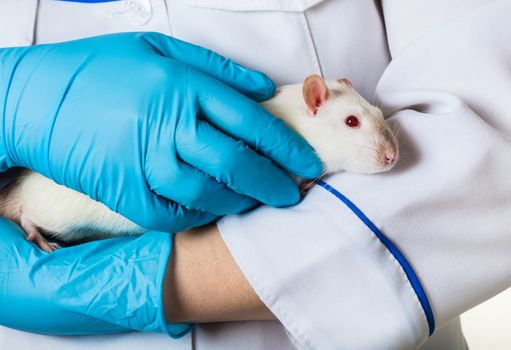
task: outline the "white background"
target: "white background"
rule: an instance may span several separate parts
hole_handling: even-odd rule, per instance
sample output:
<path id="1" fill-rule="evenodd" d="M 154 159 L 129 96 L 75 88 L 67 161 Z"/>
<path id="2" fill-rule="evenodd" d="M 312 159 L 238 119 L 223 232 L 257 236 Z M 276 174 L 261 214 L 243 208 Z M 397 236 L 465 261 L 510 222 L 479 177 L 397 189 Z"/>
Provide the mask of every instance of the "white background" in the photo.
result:
<path id="1" fill-rule="evenodd" d="M 511 289 L 508 289 L 495 297 L 463 314 L 461 318 L 466 340 L 471 350 L 507 350 L 511 348 Z"/>

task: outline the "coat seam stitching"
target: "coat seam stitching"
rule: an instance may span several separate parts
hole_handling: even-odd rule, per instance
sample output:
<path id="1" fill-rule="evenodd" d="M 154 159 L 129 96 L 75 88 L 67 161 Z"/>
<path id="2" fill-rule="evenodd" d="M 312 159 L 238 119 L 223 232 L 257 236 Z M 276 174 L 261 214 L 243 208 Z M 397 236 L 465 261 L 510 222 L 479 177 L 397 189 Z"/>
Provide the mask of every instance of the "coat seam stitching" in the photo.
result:
<path id="1" fill-rule="evenodd" d="M 317 49 L 313 38 L 312 33 L 306 12 L 305 11 L 301 13 L 301 18 L 302 26 L 304 31 L 309 53 L 314 67 L 315 72 L 323 77 L 322 67 L 321 66 L 319 60 Z"/>

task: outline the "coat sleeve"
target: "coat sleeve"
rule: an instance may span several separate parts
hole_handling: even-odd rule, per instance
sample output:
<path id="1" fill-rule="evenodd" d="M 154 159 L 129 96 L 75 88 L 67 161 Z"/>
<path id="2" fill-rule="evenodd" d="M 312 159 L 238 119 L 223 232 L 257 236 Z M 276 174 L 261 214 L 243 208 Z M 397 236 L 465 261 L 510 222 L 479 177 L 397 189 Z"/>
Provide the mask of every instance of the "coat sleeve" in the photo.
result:
<path id="1" fill-rule="evenodd" d="M 257 293 L 287 329 L 299 348 L 306 349 L 408 349 L 420 346 L 430 334 L 466 310 L 493 296 L 511 285 L 511 123 L 509 101 L 511 94 L 511 27 L 509 23 L 510 1 L 461 2 L 393 0 L 382 2 L 393 59 L 378 85 L 377 96 L 392 124 L 400 130 L 401 161 L 390 173 L 369 176 L 345 173 L 328 178 L 320 186 L 316 186 L 299 205 L 288 209 L 261 208 L 251 213 L 223 218 L 218 227 L 234 257 Z"/>

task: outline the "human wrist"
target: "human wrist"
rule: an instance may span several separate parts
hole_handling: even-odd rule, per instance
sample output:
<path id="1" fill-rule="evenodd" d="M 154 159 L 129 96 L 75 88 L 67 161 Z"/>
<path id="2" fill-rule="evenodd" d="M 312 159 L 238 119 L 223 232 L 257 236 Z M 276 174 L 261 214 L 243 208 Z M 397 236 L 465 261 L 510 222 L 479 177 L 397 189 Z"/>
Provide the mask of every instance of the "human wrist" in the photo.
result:
<path id="1" fill-rule="evenodd" d="M 262 302 L 254 291 L 237 265 L 214 224 L 175 234 L 174 238 L 172 258 L 168 262 L 164 285 L 164 293 L 163 297 L 166 317 L 169 323 L 180 322 L 214 322 L 252 320 L 269 320 L 275 318 Z"/>

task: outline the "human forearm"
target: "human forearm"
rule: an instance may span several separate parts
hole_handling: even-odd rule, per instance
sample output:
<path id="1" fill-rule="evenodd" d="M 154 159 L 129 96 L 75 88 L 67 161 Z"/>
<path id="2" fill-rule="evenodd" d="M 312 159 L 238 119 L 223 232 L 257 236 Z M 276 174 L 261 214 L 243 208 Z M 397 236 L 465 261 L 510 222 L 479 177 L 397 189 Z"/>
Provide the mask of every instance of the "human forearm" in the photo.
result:
<path id="1" fill-rule="evenodd" d="M 241 272 L 220 235 L 216 225 L 212 224 L 204 227 L 194 229 L 175 235 L 173 252 L 167 268 L 163 289 L 163 298 L 165 309 L 165 315 L 168 322 L 208 322 L 250 320 L 268 320 L 276 318 L 261 301 Z"/>

